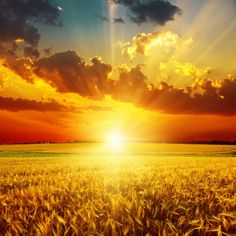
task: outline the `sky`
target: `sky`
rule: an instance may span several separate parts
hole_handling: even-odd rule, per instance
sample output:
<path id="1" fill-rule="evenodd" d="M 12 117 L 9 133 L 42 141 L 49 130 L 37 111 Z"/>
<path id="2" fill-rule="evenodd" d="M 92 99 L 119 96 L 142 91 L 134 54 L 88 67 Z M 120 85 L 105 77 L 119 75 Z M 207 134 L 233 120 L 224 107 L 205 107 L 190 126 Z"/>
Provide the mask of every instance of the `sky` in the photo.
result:
<path id="1" fill-rule="evenodd" d="M 0 5 L 0 143 L 17 143 L 42 141 L 49 142 L 60 142 L 77 140 L 86 141 L 103 141 L 114 134 L 118 134 L 128 141 L 159 141 L 166 142 L 173 141 L 182 142 L 219 140 L 232 141 L 236 140 L 236 14 L 236 0 L 79 0 L 1 0 Z"/>

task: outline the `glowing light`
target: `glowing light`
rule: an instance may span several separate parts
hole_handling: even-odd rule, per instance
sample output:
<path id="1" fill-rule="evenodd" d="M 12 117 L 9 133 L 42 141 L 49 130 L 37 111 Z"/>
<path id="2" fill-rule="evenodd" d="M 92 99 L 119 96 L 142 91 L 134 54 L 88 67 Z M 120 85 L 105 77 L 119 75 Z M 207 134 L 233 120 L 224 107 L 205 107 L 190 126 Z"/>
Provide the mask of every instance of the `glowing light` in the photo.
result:
<path id="1" fill-rule="evenodd" d="M 24 39 L 22 38 L 19 38 L 15 39 L 15 41 L 16 44 L 20 44 L 24 43 Z"/>
<path id="2" fill-rule="evenodd" d="M 114 60 L 114 44 L 113 42 L 115 41 L 114 34 L 115 29 L 114 28 L 114 24 L 111 19 L 109 26 L 110 34 L 110 52 L 111 64 L 113 64 Z M 113 0 L 109 0 L 108 3 L 109 14 L 109 18 L 112 19 L 115 17 L 115 13 L 117 8 L 116 4 L 113 4 Z"/>
<path id="3" fill-rule="evenodd" d="M 63 11 L 63 8 L 60 6 L 57 7 L 58 11 Z"/>
<path id="4" fill-rule="evenodd" d="M 120 147 L 124 141 L 124 137 L 119 133 L 114 133 L 108 136 L 108 141 L 109 145 L 113 146 L 114 147 Z"/>

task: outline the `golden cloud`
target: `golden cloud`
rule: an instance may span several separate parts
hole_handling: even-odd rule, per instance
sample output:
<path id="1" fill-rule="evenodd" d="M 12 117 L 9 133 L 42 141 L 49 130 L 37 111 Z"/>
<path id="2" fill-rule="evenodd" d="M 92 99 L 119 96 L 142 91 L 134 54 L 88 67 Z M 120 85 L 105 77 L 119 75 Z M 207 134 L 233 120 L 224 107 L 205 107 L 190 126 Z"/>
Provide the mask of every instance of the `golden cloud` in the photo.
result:
<path id="1" fill-rule="evenodd" d="M 192 38 L 182 38 L 175 33 L 169 31 L 167 32 L 159 32 L 145 33 L 141 33 L 132 38 L 132 42 L 127 42 L 121 45 L 121 51 L 123 55 L 128 57 L 131 61 L 135 58 L 137 54 L 148 55 L 153 48 L 155 48 L 159 47 L 164 49 L 168 51 L 172 50 L 180 46 L 192 44 Z"/>
<path id="2" fill-rule="evenodd" d="M 119 77 L 115 80 L 110 78 L 110 74 L 113 70 L 111 65 L 103 62 L 101 58 L 97 57 L 92 58 L 90 63 L 85 63 L 83 59 L 75 52 L 71 51 L 57 53 L 47 58 L 43 58 L 31 64 L 29 69 L 25 66 L 21 66 L 10 67 L 17 73 L 28 82 L 35 84 L 35 80 L 28 79 L 37 76 L 44 80 L 48 84 L 60 93 L 68 93 L 77 94 L 84 97 L 96 100 L 100 100 L 108 96 L 116 100 L 130 103 L 143 108 L 171 114 L 209 114 L 232 115 L 236 115 L 236 108 L 233 103 L 236 99 L 236 78 L 232 77 L 215 82 L 210 77 L 211 70 L 208 68 L 200 69 L 189 63 L 175 63 L 176 73 L 185 76 L 192 76 L 194 79 L 192 85 L 184 88 L 180 88 L 166 82 L 162 82 L 158 85 L 151 82 L 150 78 L 143 73 L 143 69 L 141 65 L 136 65 L 130 68 L 126 65 L 119 66 Z M 35 104 L 35 106 L 42 110 L 46 107 L 40 103 L 28 102 L 20 100 L 14 101 L 10 99 L 2 99 L 9 108 L 12 103 L 20 105 L 25 104 L 32 109 Z M 21 59 L 21 65 L 25 65 L 25 59 Z M 160 69 L 164 70 L 166 67 L 163 63 Z M 46 104 L 50 107 L 54 108 L 54 104 Z"/>

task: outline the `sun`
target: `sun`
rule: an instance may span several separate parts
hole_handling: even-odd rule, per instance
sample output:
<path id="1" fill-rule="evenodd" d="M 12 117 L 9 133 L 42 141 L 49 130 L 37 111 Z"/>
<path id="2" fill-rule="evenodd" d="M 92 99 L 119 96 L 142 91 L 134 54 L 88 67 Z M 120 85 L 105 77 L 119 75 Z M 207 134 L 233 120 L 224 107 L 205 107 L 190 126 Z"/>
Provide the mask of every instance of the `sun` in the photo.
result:
<path id="1" fill-rule="evenodd" d="M 124 136 L 120 133 L 113 133 L 109 135 L 108 134 L 107 142 L 108 142 L 110 146 L 117 147 L 123 146 L 122 145 L 124 141 Z"/>

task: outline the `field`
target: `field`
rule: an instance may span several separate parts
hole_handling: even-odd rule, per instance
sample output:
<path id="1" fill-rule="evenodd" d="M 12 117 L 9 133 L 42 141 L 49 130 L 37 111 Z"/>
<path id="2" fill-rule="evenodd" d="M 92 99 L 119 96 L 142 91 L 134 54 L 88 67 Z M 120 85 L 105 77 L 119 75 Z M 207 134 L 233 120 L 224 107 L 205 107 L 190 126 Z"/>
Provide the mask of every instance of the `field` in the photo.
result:
<path id="1" fill-rule="evenodd" d="M 114 235 L 236 235 L 236 146 L 158 144 L 128 144 L 122 148 L 110 147 L 103 144 L 45 144 L 43 145 L 28 145 L 0 146 L 0 235 Z"/>

